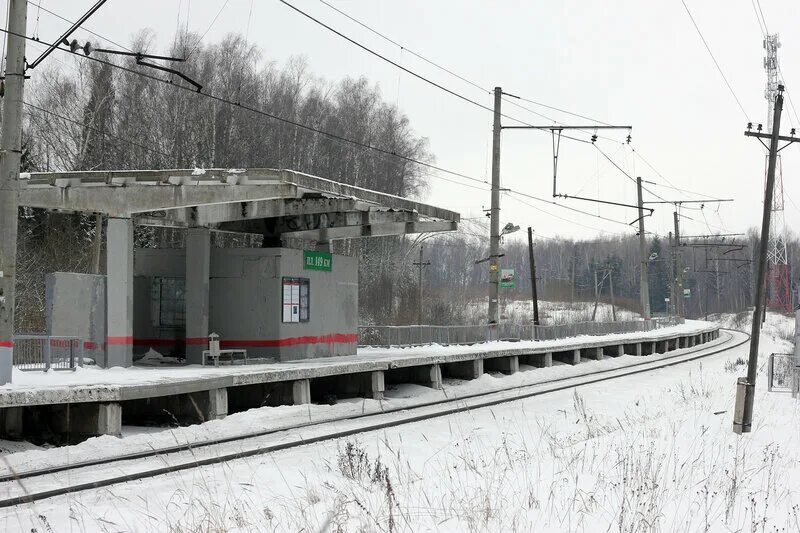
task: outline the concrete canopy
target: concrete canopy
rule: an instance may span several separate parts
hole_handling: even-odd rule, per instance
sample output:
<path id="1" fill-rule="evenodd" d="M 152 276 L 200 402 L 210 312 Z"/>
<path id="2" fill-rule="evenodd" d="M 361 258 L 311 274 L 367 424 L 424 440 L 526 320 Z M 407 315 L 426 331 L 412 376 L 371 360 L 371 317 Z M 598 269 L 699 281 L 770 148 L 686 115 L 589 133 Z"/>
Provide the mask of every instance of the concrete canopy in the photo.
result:
<path id="1" fill-rule="evenodd" d="M 230 231 L 269 234 L 286 238 L 326 242 L 335 239 L 456 230 L 460 217 L 458 213 L 393 195 L 341 183 L 289 170 L 262 169 L 172 170 L 94 171 L 35 173 L 21 175 L 20 205 L 61 211 L 102 213 L 110 217 L 131 218 L 139 225 L 215 228 Z"/>

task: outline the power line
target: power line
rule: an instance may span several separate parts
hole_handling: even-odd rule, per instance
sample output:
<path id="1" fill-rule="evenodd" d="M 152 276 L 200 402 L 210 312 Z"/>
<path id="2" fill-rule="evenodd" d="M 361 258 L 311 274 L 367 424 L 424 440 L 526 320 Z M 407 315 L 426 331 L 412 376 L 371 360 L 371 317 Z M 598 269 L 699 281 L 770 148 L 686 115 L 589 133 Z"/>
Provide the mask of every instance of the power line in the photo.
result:
<path id="1" fill-rule="evenodd" d="M 595 148 L 614 166 L 626 177 L 634 183 L 638 181 L 624 170 L 615 162 L 595 143 L 594 144 Z M 642 189 L 648 192 L 657 198 L 663 201 L 667 201 L 665 199 L 642 185 Z"/>
<path id="2" fill-rule="evenodd" d="M 230 0 L 226 0 L 222 6 L 216 14 L 209 25 L 205 31 L 191 50 L 186 55 L 184 59 L 187 61 L 200 45 L 205 36 L 206 36 L 213 26 L 222 12 L 228 4 Z"/>
<path id="3" fill-rule="evenodd" d="M 333 5 L 325 0 L 318 0 L 323 4 L 348 19 L 395 46 L 421 60 L 462 81 L 483 92 L 491 94 L 493 89 L 485 87 L 478 83 L 473 81 L 410 49 L 396 40 L 390 37 Z M 576 117 L 584 119 L 604 125 L 609 125 L 608 123 L 583 115 L 553 106 L 522 97 L 516 97 L 521 100 L 542 107 Z M 514 102 L 512 100 L 504 99 L 507 103 L 525 110 L 547 120 L 559 123 L 555 120 Z"/>
<path id="4" fill-rule="evenodd" d="M 268 113 L 268 112 L 204 92 L 197 93 L 194 89 L 169 80 L 167 80 L 98 58 L 71 51 L 57 46 L 57 50 L 113 67 L 132 74 L 141 76 L 154 81 L 188 91 L 194 94 L 199 94 L 209 99 L 261 115 L 274 120 L 329 137 L 336 140 L 387 155 L 391 156 L 438 171 L 484 185 L 487 185 L 486 181 L 453 171 L 365 143 L 357 141 Z M 556 202 L 518 191 L 507 189 L 509 192 L 575 212 L 614 223 L 629 226 L 624 222 L 594 214 Z M 434 178 L 444 179 L 460 185 L 467 185 L 443 177 L 431 174 Z M 19 35 L 24 38 L 38 43 L 38 41 L 28 36 Z M 0 30 L 8 34 L 9 30 Z M 133 142 L 124 140 L 133 144 Z"/>
<path id="5" fill-rule="evenodd" d="M 395 157 L 402 160 L 482 184 L 487 182 L 483 180 L 450 170 L 366 143 L 358 141 L 336 134 L 322 130 L 288 119 L 278 116 L 260 109 L 236 102 L 205 92 L 198 92 L 194 89 L 169 80 L 167 80 L 95 57 L 85 55 L 65 49 L 56 46 L 57 50 L 68 53 L 122 70 L 126 72 L 168 85 L 203 96 L 209 99 L 261 115 L 274 120 L 309 131 L 320 134 L 339 141 Z M 30 37 L 22 35 L 27 39 L 38 42 Z M 6 30 L 0 30 L 6 33 L 10 33 Z"/>
<path id="6" fill-rule="evenodd" d="M 723 79 L 726 85 L 745 117 L 745 119 L 749 121 L 748 115 L 741 103 L 716 59 L 700 29 L 690 11 L 685 1 L 686 0 L 681 0 L 682 3 L 690 19 L 702 41 L 705 47 L 712 59 L 716 67 Z"/>
<path id="7" fill-rule="evenodd" d="M 653 185 L 670 189 L 687 194 L 693 195 L 700 196 L 707 198 L 710 202 L 717 199 L 717 198 L 706 194 L 697 192 L 691 191 L 670 185 L 661 184 L 657 182 L 647 180 L 643 180 L 643 182 Z"/>
<path id="8" fill-rule="evenodd" d="M 542 209 L 513 195 L 507 196 L 516 201 L 533 209 L 549 216 L 577 226 L 592 230 L 599 231 L 602 233 L 610 233 L 616 235 L 622 235 L 621 233 L 600 229 L 583 224 L 571 219 L 565 218 Z M 559 206 L 561 204 L 554 204 Z M 585 213 L 590 215 L 592 213 Z"/>
<path id="9" fill-rule="evenodd" d="M 81 29 L 93 35 L 98 38 L 106 41 L 130 52 L 134 51 L 121 44 L 101 35 L 82 25 L 79 29 Z M 48 9 L 36 2 L 28 1 L 28 4 L 35 6 L 45 12 L 60 19 L 61 20 L 70 24 L 74 24 L 74 22 L 68 19 L 53 11 Z"/>
<path id="10" fill-rule="evenodd" d="M 455 97 L 471 104 L 484 110 L 494 113 L 494 109 L 442 85 L 398 63 L 361 43 L 339 31 L 290 3 L 286 0 L 278 0 L 278 1 L 305 17 L 350 43 L 410 75 L 443 91 Z M 533 125 L 518 118 L 501 113 L 501 117 L 529 126 Z M 563 137 L 580 142 L 588 143 L 589 141 L 568 136 Z M 546 128 L 534 128 L 544 131 L 550 131 Z"/>
<path id="11" fill-rule="evenodd" d="M 150 152 L 170 158 L 173 157 L 169 154 L 158 150 L 146 145 L 109 133 L 103 130 L 78 121 L 25 101 L 22 101 L 24 105 L 42 112 L 69 122 L 82 127 L 101 134 L 146 150 Z"/>
<path id="12" fill-rule="evenodd" d="M 493 90 L 482 86 L 431 60 L 417 53 L 398 42 L 371 27 L 365 23 L 355 18 L 347 13 L 324 0 L 320 0 L 321 3 L 374 34 L 380 37 L 390 43 L 398 47 L 402 50 L 435 67 L 445 72 L 470 85 L 481 91 L 491 94 Z"/>

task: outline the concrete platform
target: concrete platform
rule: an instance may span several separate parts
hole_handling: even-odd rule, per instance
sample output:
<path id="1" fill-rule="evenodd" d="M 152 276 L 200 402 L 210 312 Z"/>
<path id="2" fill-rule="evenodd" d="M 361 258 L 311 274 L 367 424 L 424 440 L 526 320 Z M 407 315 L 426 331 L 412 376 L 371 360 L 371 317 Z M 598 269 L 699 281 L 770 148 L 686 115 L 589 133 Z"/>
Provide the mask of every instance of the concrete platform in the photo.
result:
<path id="1" fill-rule="evenodd" d="M 551 366 L 554 359 L 577 365 L 583 359 L 598 359 L 626 354 L 638 355 L 664 352 L 697 345 L 718 338 L 719 325 L 698 321 L 687 321 L 682 325 L 652 331 L 594 337 L 586 336 L 550 341 L 500 342 L 463 346 L 424 346 L 409 348 L 367 348 L 354 355 L 282 363 L 218 367 L 124 368 L 102 369 L 83 368 L 73 372 L 14 372 L 14 383 L 0 386 L 0 433 L 17 436 L 26 433 L 30 413 L 36 411 L 36 421 L 64 431 L 58 411 L 65 405 L 79 405 L 83 416 L 104 422 L 80 428 L 80 435 L 119 433 L 124 416 L 152 413 L 165 413 L 182 423 L 222 418 L 231 410 L 237 411 L 259 406 L 330 402 L 347 397 L 382 398 L 387 383 L 416 383 L 441 389 L 442 377 L 477 378 L 485 371 L 510 374 L 518 371 L 520 363 L 540 367 Z"/>

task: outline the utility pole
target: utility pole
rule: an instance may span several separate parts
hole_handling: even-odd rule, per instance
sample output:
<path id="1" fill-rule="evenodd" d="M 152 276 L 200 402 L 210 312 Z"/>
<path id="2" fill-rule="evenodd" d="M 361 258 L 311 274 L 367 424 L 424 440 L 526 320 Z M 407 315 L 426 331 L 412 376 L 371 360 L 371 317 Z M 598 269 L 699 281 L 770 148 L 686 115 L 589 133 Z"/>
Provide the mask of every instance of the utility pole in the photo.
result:
<path id="1" fill-rule="evenodd" d="M 538 297 L 537 292 L 536 271 L 533 247 L 532 227 L 528 227 L 529 260 L 531 281 L 532 295 L 534 318 L 534 325 L 540 325 L 539 318 Z"/>
<path id="2" fill-rule="evenodd" d="M 675 262 L 675 250 L 673 233 L 669 231 L 669 245 L 671 250 L 670 265 L 670 305 L 668 310 L 672 316 L 677 315 L 675 304 L 676 281 Z"/>
<path id="3" fill-rule="evenodd" d="M 648 321 L 651 317 L 651 313 L 649 291 L 649 282 L 648 278 L 649 262 L 646 247 L 646 242 L 644 222 L 644 213 L 642 187 L 642 178 L 637 176 L 638 217 L 640 258 L 641 263 L 640 274 L 640 294 L 643 317 Z"/>
<path id="4" fill-rule="evenodd" d="M 765 304 L 766 286 L 766 274 L 770 234 L 771 215 L 773 207 L 773 194 L 775 179 L 776 164 L 779 150 L 779 140 L 785 140 L 790 144 L 796 141 L 793 129 L 791 138 L 780 136 L 780 123 L 783 104 L 783 85 L 778 85 L 774 108 L 773 124 L 770 134 L 762 134 L 760 125 L 758 133 L 749 131 L 752 125 L 748 123 L 748 130 L 744 135 L 757 137 L 764 144 L 763 138 L 770 138 L 767 178 L 764 200 L 757 275 L 755 305 L 752 321 L 747 377 L 738 379 L 734 414 L 733 431 L 740 434 L 751 431 L 758 361 L 758 352 L 760 336 L 760 322 Z"/>
<path id="5" fill-rule="evenodd" d="M 609 278 L 610 294 L 612 310 L 612 321 L 616 322 L 616 316 L 615 301 L 613 283 L 613 269 L 608 271 Z"/>
<path id="6" fill-rule="evenodd" d="M 0 385 L 12 382 L 15 291 L 15 272 L 17 237 L 19 180 L 21 157 L 21 143 L 26 40 L 24 36 L 27 31 L 27 0 L 9 0 L 5 88 L 2 104 L 2 130 L 0 134 Z"/>
<path id="7" fill-rule="evenodd" d="M 419 261 L 412 264 L 418 267 L 418 324 L 423 325 L 423 268 L 431 264 L 429 260 L 424 262 L 423 257 L 423 252 L 424 246 L 420 244 L 419 255 Z"/>
<path id="8" fill-rule="evenodd" d="M 673 212 L 674 218 L 674 253 L 676 281 L 675 307 L 676 315 L 683 316 L 683 271 L 681 259 L 680 246 L 679 216 L 677 211 Z"/>
<path id="9" fill-rule="evenodd" d="M 490 242 L 489 275 L 490 279 L 488 313 L 488 324 L 499 324 L 498 302 L 499 296 L 499 273 L 500 267 L 499 256 L 500 234 L 500 169 L 501 113 L 502 91 L 501 87 L 494 87 L 494 111 L 493 134 L 492 165 L 491 203 L 490 214 Z"/>

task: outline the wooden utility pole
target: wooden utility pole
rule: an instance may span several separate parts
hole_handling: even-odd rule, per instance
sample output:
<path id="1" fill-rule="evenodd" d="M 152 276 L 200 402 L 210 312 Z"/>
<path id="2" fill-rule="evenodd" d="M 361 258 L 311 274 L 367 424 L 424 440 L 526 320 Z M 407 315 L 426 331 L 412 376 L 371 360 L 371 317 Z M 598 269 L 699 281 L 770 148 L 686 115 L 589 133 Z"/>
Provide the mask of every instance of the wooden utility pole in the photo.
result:
<path id="1" fill-rule="evenodd" d="M 412 264 L 418 267 L 418 324 L 423 325 L 423 319 L 423 268 L 431 264 L 430 261 L 423 261 L 423 254 L 424 246 L 420 244 L 419 253 L 419 261 Z"/>
<path id="2" fill-rule="evenodd" d="M 640 258 L 641 265 L 640 270 L 640 294 L 643 318 L 648 321 L 651 317 L 648 274 L 649 266 L 649 260 L 646 248 L 646 240 L 644 222 L 644 213 L 642 187 L 642 178 L 637 176 L 638 217 Z"/>
<path id="3" fill-rule="evenodd" d="M 8 0 L 8 22 L 6 38 L 6 67 L 2 105 L 2 129 L 0 133 L 0 385 L 12 382 L 15 292 L 19 181 L 21 166 L 21 144 L 26 42 L 27 26 L 27 0 Z"/>
<path id="4" fill-rule="evenodd" d="M 736 400 L 734 414 L 733 431 L 740 434 L 751 430 L 758 362 L 758 352 L 760 337 L 760 322 L 765 305 L 768 246 L 777 156 L 780 149 L 779 140 L 788 141 L 787 145 L 799 140 L 794 137 L 780 137 L 780 123 L 784 97 L 783 98 L 784 85 L 778 85 L 778 92 L 775 100 L 773 122 L 771 133 L 762 135 L 760 125 L 757 133 L 750 131 L 751 123 L 744 135 L 756 137 L 764 144 L 763 139 L 769 139 L 768 169 L 765 190 L 758 262 L 755 303 L 755 308 L 753 312 L 747 374 L 746 378 L 738 378 L 737 383 Z"/>
<path id="5" fill-rule="evenodd" d="M 534 325 L 540 325 L 539 319 L 538 298 L 537 290 L 536 271 L 533 247 L 533 243 L 532 228 L 528 226 L 529 263 L 530 267 L 531 286 L 534 317 Z"/>
<path id="6" fill-rule="evenodd" d="M 491 199 L 490 218 L 490 231 L 489 280 L 490 284 L 489 291 L 488 320 L 489 324 L 497 324 L 499 320 L 499 273 L 500 267 L 499 256 L 500 234 L 500 164 L 501 132 L 501 112 L 502 90 L 499 86 L 494 88 L 494 111 L 493 134 Z"/>

